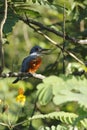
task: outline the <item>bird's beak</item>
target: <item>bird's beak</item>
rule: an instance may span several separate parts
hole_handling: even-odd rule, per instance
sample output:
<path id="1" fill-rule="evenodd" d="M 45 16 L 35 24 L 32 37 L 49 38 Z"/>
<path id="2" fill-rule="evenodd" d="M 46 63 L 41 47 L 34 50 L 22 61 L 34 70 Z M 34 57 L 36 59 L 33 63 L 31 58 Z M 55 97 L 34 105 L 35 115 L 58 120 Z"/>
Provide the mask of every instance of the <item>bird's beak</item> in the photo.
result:
<path id="1" fill-rule="evenodd" d="M 51 52 L 51 49 L 41 49 L 41 54 L 47 54 Z"/>

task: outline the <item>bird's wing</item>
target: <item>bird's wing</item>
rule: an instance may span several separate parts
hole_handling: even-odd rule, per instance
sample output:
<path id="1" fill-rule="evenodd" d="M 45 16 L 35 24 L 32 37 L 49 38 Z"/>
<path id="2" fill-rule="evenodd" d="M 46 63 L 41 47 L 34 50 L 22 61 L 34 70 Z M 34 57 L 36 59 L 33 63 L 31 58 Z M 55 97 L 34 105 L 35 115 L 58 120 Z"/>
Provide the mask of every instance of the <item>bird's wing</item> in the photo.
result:
<path id="1" fill-rule="evenodd" d="M 35 59 L 37 57 L 35 56 L 29 56 L 25 58 L 24 59 L 22 63 L 21 70 L 21 72 L 27 72 L 29 68 L 29 63 L 30 61 Z"/>
<path id="2" fill-rule="evenodd" d="M 23 72 L 27 72 L 29 68 L 29 63 L 30 61 L 35 59 L 37 57 L 35 56 L 29 56 L 25 58 L 24 59 L 22 63 L 21 70 L 19 71 Z M 16 78 L 13 82 L 14 83 L 18 82 L 21 78 L 22 77 L 20 77 Z"/>

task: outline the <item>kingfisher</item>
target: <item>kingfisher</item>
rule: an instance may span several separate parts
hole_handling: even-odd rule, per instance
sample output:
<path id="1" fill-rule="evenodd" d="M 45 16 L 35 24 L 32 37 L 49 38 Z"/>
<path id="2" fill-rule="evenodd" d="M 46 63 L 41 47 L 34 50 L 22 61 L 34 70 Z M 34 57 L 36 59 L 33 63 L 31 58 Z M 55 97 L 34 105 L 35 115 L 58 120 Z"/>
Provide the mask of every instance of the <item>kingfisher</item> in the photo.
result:
<path id="1" fill-rule="evenodd" d="M 26 72 L 33 74 L 38 70 L 42 62 L 42 56 L 43 54 L 47 54 L 48 53 L 50 49 L 46 49 L 42 48 L 39 46 L 34 46 L 30 51 L 30 52 L 29 56 L 28 56 L 23 59 L 20 71 L 21 72 L 28 73 Z M 22 77 L 17 77 L 13 82 L 13 83 L 17 83 L 21 78 Z"/>

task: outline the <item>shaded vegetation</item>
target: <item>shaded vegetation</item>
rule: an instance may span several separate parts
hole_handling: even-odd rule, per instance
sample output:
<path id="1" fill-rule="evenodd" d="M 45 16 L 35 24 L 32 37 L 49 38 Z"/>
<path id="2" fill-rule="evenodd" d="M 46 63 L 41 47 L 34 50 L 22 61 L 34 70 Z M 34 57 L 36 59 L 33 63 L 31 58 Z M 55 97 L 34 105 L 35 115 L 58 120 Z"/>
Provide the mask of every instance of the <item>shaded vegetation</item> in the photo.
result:
<path id="1" fill-rule="evenodd" d="M 16 85 L 12 84 L 15 78 L 11 77 L 4 78 L 0 76 L 0 129 L 5 130 L 19 130 L 17 129 L 26 130 L 70 130 L 72 129 L 83 130 L 87 129 L 87 67 L 87 43 L 83 44 L 79 43 L 79 40 L 85 40 L 87 37 L 87 1 L 85 0 L 59 0 L 61 1 L 53 0 L 8 0 L 8 12 L 6 21 L 3 30 L 3 37 L 4 61 L 5 65 L 4 69 L 2 73 L 19 72 L 22 61 L 29 53 L 30 49 L 35 45 L 38 45 L 42 47 L 52 49 L 51 53 L 43 57 L 43 62 L 40 69 L 36 72 L 42 74 L 47 77 L 43 80 L 30 77 L 22 81 L 19 81 Z M 0 24 L 4 14 L 4 4 L 3 0 L 0 0 Z"/>

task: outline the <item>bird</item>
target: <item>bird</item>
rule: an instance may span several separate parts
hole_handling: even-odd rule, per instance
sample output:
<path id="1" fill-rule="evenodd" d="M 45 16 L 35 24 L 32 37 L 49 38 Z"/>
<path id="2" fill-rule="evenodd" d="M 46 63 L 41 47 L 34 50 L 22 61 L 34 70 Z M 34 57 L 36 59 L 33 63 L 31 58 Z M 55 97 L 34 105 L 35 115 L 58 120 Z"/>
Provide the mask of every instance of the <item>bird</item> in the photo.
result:
<path id="1" fill-rule="evenodd" d="M 27 72 L 33 74 L 38 70 L 42 62 L 42 56 L 43 54 L 47 54 L 48 53 L 50 49 L 45 49 L 37 45 L 33 47 L 30 51 L 29 55 L 23 59 L 21 67 L 20 72 L 27 73 Z M 13 84 L 18 82 L 21 78 L 22 77 L 18 77 L 12 82 Z"/>

